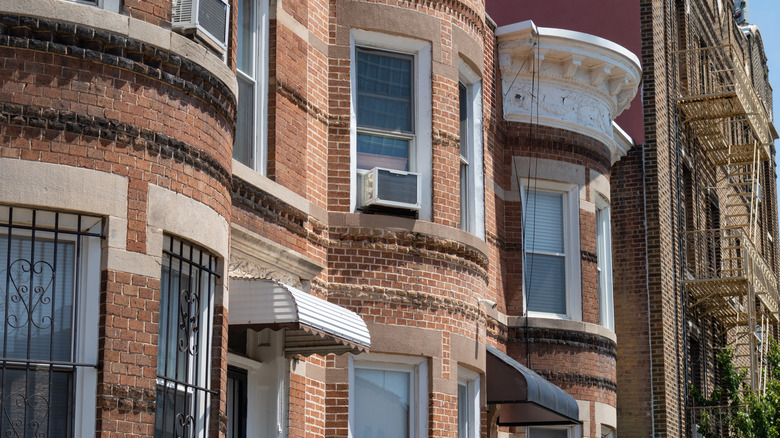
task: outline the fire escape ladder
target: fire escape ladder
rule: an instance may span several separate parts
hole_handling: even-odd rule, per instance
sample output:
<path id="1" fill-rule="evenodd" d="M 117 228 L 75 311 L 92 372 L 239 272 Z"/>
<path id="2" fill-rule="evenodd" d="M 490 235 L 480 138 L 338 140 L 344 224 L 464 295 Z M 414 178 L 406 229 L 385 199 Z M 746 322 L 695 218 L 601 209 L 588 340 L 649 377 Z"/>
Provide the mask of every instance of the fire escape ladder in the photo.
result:
<path id="1" fill-rule="evenodd" d="M 726 338 L 733 349 L 735 367 L 746 371 L 746 381 L 752 391 L 762 391 L 765 384 L 764 364 L 767 350 L 765 334 L 769 323 L 778 323 L 778 289 L 775 274 L 756 247 L 761 196 L 760 170 L 763 162 L 770 160 L 770 122 L 766 111 L 742 66 L 739 53 L 730 44 L 675 52 L 679 75 L 677 107 L 697 156 L 706 157 L 702 162 L 712 163 L 711 175 L 715 175 L 714 183 L 709 189 L 712 207 L 708 210 L 707 229 L 687 231 L 685 256 L 688 275 L 684 283 L 691 307 L 717 319 L 727 332 Z"/>

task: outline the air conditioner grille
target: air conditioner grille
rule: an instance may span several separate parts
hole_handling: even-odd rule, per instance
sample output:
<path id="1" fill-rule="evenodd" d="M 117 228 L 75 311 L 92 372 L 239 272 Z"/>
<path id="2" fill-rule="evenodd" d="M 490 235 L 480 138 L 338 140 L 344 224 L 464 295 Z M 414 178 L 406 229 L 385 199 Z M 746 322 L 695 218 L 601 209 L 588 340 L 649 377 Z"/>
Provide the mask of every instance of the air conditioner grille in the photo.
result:
<path id="1" fill-rule="evenodd" d="M 200 26 L 218 40 L 221 44 L 225 45 L 228 43 L 225 41 L 227 21 L 226 18 L 227 4 L 221 0 L 200 0 L 199 4 L 198 19 Z"/>
<path id="2" fill-rule="evenodd" d="M 187 23 L 192 21 L 192 14 L 193 0 L 177 0 L 179 1 L 174 1 L 172 17 L 174 24 L 183 23 Z"/>
<path id="3" fill-rule="evenodd" d="M 418 204 L 417 193 L 417 174 L 397 173 L 386 171 L 381 171 L 377 173 L 377 196 L 379 199 L 402 203 L 414 204 Z"/>

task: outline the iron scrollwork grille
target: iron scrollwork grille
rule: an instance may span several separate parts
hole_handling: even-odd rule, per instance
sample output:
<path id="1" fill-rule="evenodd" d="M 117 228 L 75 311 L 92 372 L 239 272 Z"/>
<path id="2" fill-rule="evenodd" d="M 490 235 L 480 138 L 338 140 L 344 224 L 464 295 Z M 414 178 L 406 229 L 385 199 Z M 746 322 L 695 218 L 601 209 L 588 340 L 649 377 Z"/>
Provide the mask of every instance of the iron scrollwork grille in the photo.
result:
<path id="1" fill-rule="evenodd" d="M 81 425 L 83 403 L 77 397 L 86 373 L 96 369 L 96 342 L 88 342 L 84 332 L 97 329 L 85 326 L 85 302 L 98 296 L 86 293 L 86 284 L 95 285 L 100 279 L 85 278 L 87 271 L 87 252 L 99 252 L 102 220 L 98 217 L 5 206 L 0 206 L 0 362 L 0 436 L 19 438 L 75 437 L 77 424 L 89 429 L 95 425 Z"/>
<path id="2" fill-rule="evenodd" d="M 178 239 L 165 236 L 161 282 L 157 384 L 157 397 L 155 421 L 155 438 L 199 438 L 207 436 L 208 427 L 209 399 L 212 392 L 208 388 L 209 379 L 213 312 L 213 299 L 217 275 L 217 258 L 206 251 Z"/>

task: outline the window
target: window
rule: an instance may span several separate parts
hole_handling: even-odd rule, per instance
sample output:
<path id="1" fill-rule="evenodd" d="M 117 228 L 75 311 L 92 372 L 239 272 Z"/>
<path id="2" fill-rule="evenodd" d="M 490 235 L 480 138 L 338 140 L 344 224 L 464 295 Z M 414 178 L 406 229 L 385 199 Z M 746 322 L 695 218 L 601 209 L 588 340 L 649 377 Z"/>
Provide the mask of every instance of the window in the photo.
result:
<path id="1" fill-rule="evenodd" d="M 527 181 L 522 191 L 523 213 L 524 267 L 524 286 L 526 307 L 530 316 L 556 317 L 579 320 L 581 316 L 581 309 L 579 256 L 578 203 L 576 185 L 536 180 Z"/>
<path id="2" fill-rule="evenodd" d="M 475 234 L 479 237 L 484 239 L 484 193 L 482 155 L 482 124 L 481 83 L 480 78 L 462 61 L 460 67 L 459 96 L 460 130 L 460 201 L 461 229 Z"/>
<path id="3" fill-rule="evenodd" d="M 421 438 L 427 435 L 427 362 L 414 358 L 374 355 L 369 358 L 361 354 L 360 361 L 351 358 L 350 389 L 350 438 L 378 438 L 382 437 Z"/>
<path id="4" fill-rule="evenodd" d="M 18 437 L 54 436 L 59 437 L 94 437 L 99 296 L 101 219 L 96 217 L 4 206 L 0 206 L 0 314 L 4 320 L 0 327 L 0 397 L 3 415 L 0 421 L 0 435 Z"/>
<path id="5" fill-rule="evenodd" d="M 414 138 L 413 73 L 414 57 L 411 55 L 360 47 L 356 49 L 357 61 L 357 168 L 363 170 L 369 170 L 375 167 L 408 171 L 410 162 L 410 146 Z"/>
<path id="6" fill-rule="evenodd" d="M 170 236 L 164 236 L 164 243 L 161 282 L 157 373 L 157 400 L 155 418 L 155 437 L 207 437 L 208 424 L 210 359 L 213 312 L 213 300 L 216 278 L 216 258 L 205 251 Z"/>
<path id="7" fill-rule="evenodd" d="M 611 240 L 610 207 L 602 198 L 597 198 L 596 221 L 598 285 L 599 295 L 599 305 L 600 323 L 607 328 L 614 331 L 614 305 L 612 275 L 612 257 Z"/>
<path id="8" fill-rule="evenodd" d="M 75 3 L 96 6 L 101 8 L 112 12 L 119 13 L 120 11 L 120 0 L 65 0 Z"/>
<path id="9" fill-rule="evenodd" d="M 528 438 L 573 438 L 574 434 L 571 428 L 557 427 L 559 428 L 547 427 L 528 427 Z"/>
<path id="10" fill-rule="evenodd" d="M 238 100 L 235 140 L 232 158 L 265 175 L 267 164 L 267 98 L 268 56 L 267 52 L 268 38 L 268 7 L 267 0 L 238 0 L 237 77 L 239 95 Z"/>
<path id="11" fill-rule="evenodd" d="M 431 164 L 431 50 L 429 42 L 379 33 L 352 29 L 352 90 L 351 145 L 352 151 L 351 174 L 357 176 L 375 167 L 419 173 L 422 190 L 422 207 L 419 213 L 421 219 L 430 220 L 432 208 L 430 204 L 432 175 Z M 357 202 L 357 177 L 351 182 L 351 205 L 354 212 Z"/>
<path id="12" fill-rule="evenodd" d="M 480 438 L 479 386 L 479 375 L 471 371 L 460 368 L 458 370 L 458 438 Z"/>

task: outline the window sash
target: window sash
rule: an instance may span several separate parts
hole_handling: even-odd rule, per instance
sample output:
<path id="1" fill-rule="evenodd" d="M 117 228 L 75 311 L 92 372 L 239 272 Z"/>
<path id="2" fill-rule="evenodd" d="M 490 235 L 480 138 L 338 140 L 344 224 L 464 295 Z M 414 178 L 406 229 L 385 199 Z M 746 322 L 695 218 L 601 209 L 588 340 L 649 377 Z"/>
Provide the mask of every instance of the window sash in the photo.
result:
<path id="1" fill-rule="evenodd" d="M 460 139 L 459 143 L 460 157 L 460 229 L 469 231 L 472 216 L 470 198 L 472 195 L 469 173 L 470 152 L 472 148 L 470 138 L 471 126 L 473 122 L 472 117 L 469 116 L 471 112 L 468 88 L 460 81 L 458 85 L 459 91 L 459 121 Z"/>
<path id="2" fill-rule="evenodd" d="M 523 279 L 524 302 L 527 315 L 577 320 L 581 320 L 581 299 L 579 263 L 579 225 L 578 184 L 535 179 L 530 180 L 522 179 L 520 192 L 523 209 Z M 549 210 L 544 213 L 529 214 L 534 208 Z M 550 229 L 560 230 L 555 237 Z M 536 264 L 536 269 L 529 269 L 530 264 Z M 533 272 L 542 267 L 547 271 Z M 547 228 L 535 227 L 535 222 Z M 539 298 L 545 300 L 539 305 Z M 543 292 L 538 292 L 537 288 L 542 288 Z M 546 279 L 541 282 L 542 274 Z M 552 265 L 558 266 L 553 270 Z"/>
<path id="3" fill-rule="evenodd" d="M 409 429 L 403 436 L 418 438 L 426 436 L 428 428 L 428 402 L 427 360 L 414 357 L 378 354 L 362 354 L 359 361 L 352 357 L 349 358 L 349 434 L 351 438 L 358 438 L 368 435 L 359 430 L 358 419 L 362 417 L 357 413 L 360 402 L 356 394 L 357 383 L 356 374 L 357 370 L 373 370 L 393 372 L 408 374 L 409 380 Z M 366 397 L 373 398 L 373 392 Z M 385 434 L 385 436 L 396 436 L 393 434 Z"/>
<path id="4" fill-rule="evenodd" d="M 355 404 L 356 408 L 355 427 L 358 436 L 378 436 L 377 432 L 384 431 L 387 435 L 410 438 L 414 436 L 413 417 L 416 413 L 413 374 L 412 370 L 406 369 L 384 369 L 355 367 Z M 387 387 L 388 383 L 395 387 Z"/>
<path id="5" fill-rule="evenodd" d="M 567 315 L 567 247 L 565 227 L 566 213 L 566 193 L 526 189 L 523 213 L 525 257 L 523 270 L 525 282 L 526 302 L 528 311 L 561 315 Z"/>
<path id="6" fill-rule="evenodd" d="M 612 278 L 611 231 L 610 216 L 610 208 L 607 206 L 596 210 L 597 236 L 597 258 L 600 324 L 611 330 L 614 330 L 614 302 Z"/>
<path id="7" fill-rule="evenodd" d="M 398 170 L 408 171 L 414 167 L 411 159 L 415 130 L 415 86 L 414 82 L 415 66 L 415 56 L 370 48 L 356 47 L 356 61 L 357 69 L 355 86 L 357 138 L 357 169 L 369 170 L 376 167 Z"/>
<path id="8" fill-rule="evenodd" d="M 233 151 L 233 159 L 261 173 L 265 173 L 266 148 L 267 80 L 268 69 L 267 53 L 267 0 L 239 0 L 238 9 L 237 70 L 236 74 L 239 92 L 236 118 L 236 132 Z"/>

